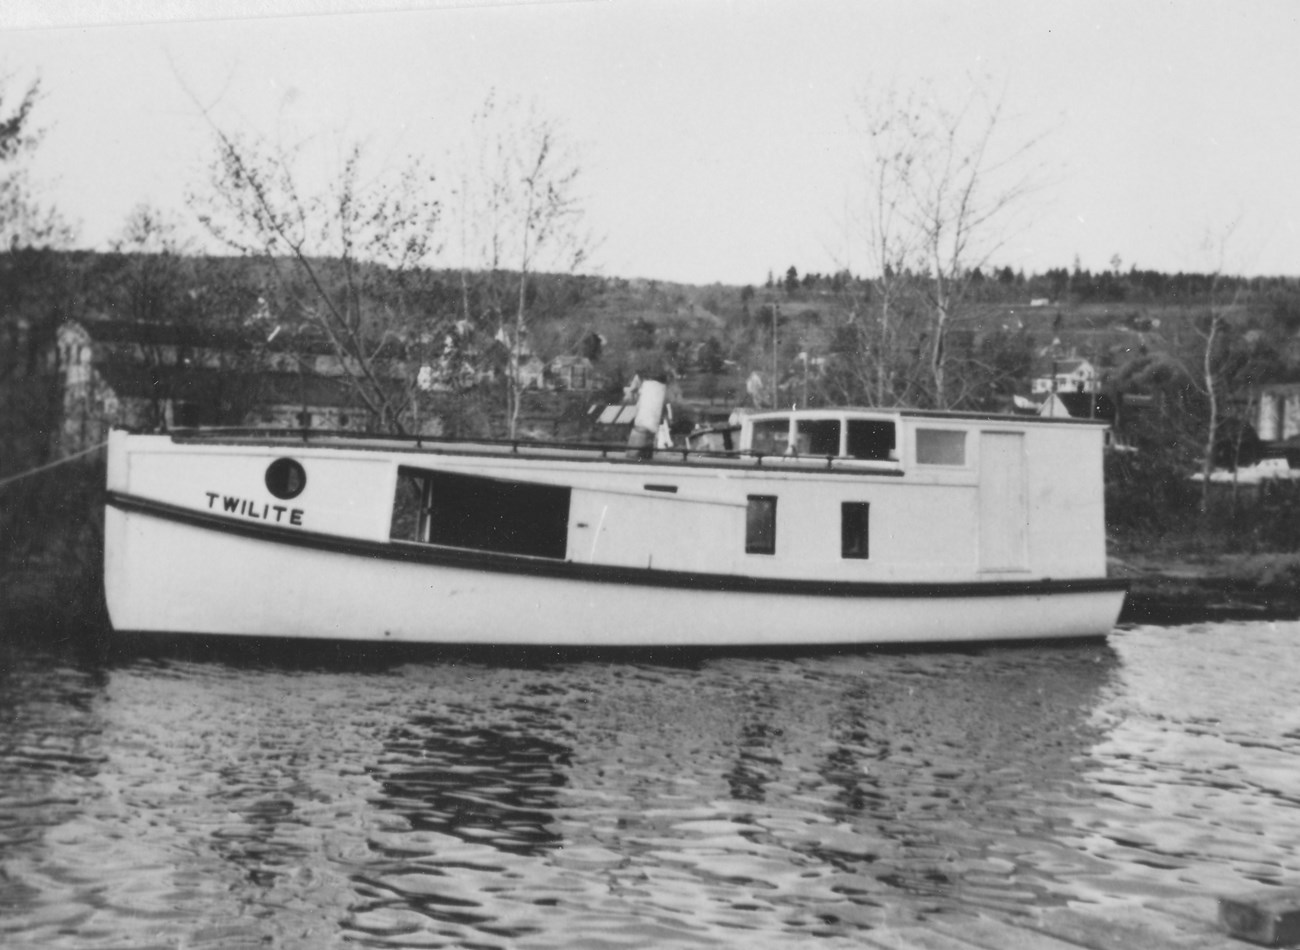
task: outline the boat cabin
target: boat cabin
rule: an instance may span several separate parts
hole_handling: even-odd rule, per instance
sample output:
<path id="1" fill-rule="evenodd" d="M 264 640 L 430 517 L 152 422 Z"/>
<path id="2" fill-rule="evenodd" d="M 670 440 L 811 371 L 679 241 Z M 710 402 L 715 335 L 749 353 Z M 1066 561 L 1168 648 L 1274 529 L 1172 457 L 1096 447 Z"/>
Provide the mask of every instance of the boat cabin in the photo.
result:
<path id="1" fill-rule="evenodd" d="M 1099 427 L 1077 422 L 907 410 L 827 409 L 751 414 L 729 429 L 731 448 L 673 448 L 633 460 L 614 450 L 596 458 L 534 447 L 526 455 L 438 457 L 435 465 L 402 464 L 390 538 L 596 564 L 748 575 L 859 580 L 976 579 L 991 576 L 1084 576 L 1104 571 Z"/>

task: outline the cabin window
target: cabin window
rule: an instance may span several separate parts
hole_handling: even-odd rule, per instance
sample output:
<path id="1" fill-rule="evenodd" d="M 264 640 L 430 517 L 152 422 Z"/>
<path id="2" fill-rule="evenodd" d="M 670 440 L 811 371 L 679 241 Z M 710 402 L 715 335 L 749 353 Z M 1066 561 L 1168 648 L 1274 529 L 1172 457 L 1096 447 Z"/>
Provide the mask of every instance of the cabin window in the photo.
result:
<path id="1" fill-rule="evenodd" d="M 773 496 L 764 496 L 750 495 L 748 501 L 746 527 L 746 553 L 771 555 L 775 553 L 777 497 Z"/>
<path id="2" fill-rule="evenodd" d="M 875 461 L 888 461 L 895 458 L 895 427 L 893 422 L 877 420 L 849 420 L 847 426 L 847 455 L 853 458 Z"/>
<path id="3" fill-rule="evenodd" d="M 487 551 L 562 559 L 566 556 L 570 498 L 570 488 L 440 472 L 401 468 L 399 474 L 390 534 L 395 539 Z"/>
<path id="4" fill-rule="evenodd" d="M 867 559 L 869 555 L 869 503 L 861 502 L 843 502 L 841 506 L 841 557 L 847 559 Z"/>
<path id="5" fill-rule="evenodd" d="M 797 422 L 796 436 L 797 440 L 796 444 L 798 453 L 816 456 L 838 456 L 840 452 L 840 421 L 836 419 L 827 420 L 801 420 Z"/>
<path id="6" fill-rule="evenodd" d="M 935 465 L 961 466 L 966 464 L 966 432 L 961 430 L 922 429 L 916 429 L 916 460 L 918 464 Z"/>
<path id="7" fill-rule="evenodd" d="M 785 454 L 789 446 L 789 420 L 784 418 L 754 422 L 753 428 L 751 446 L 752 451 L 765 454 Z"/>

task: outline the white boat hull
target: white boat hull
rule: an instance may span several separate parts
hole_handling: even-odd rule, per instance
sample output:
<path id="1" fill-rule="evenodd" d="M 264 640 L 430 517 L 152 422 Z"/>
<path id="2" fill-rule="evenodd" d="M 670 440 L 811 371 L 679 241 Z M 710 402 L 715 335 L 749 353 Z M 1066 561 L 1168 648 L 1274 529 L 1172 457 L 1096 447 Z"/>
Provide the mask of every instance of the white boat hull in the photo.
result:
<path id="1" fill-rule="evenodd" d="M 439 644 L 605 647 L 751 647 L 894 644 L 1069 638 L 1105 635 L 1114 625 L 1123 602 L 1124 588 L 1111 582 L 997 584 L 765 585 L 734 578 L 642 570 L 604 572 L 570 564 L 544 565 L 527 558 L 476 560 L 407 550 L 391 546 L 317 543 L 286 533 L 282 540 L 234 531 L 201 521 L 111 503 L 106 512 L 106 533 L 111 551 L 104 580 L 110 617 L 117 631 L 262 636 Z"/>

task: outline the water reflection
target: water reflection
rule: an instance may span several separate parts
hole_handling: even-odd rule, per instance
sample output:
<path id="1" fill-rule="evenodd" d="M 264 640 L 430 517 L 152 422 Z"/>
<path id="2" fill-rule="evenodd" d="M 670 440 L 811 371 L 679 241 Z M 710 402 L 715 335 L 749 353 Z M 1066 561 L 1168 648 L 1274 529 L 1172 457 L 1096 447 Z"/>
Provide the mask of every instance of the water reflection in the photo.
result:
<path id="1" fill-rule="evenodd" d="M 296 662 L 140 657 L 102 666 L 31 650 L 12 651 L 0 676 L 0 944 L 22 946 L 349 946 L 796 945 L 813 936 L 853 939 L 862 929 L 957 910 L 1019 911 L 1072 900 L 1118 902 L 1300 879 L 1300 809 L 1293 779 L 1300 748 L 1300 689 L 1291 683 L 1300 630 L 1256 627 L 1121 631 L 1104 644 L 917 652 L 695 657 L 690 661 L 441 657 Z"/>
<path id="2" fill-rule="evenodd" d="M 537 725 L 521 719 L 504 728 L 463 725 L 474 717 L 471 710 L 451 710 L 443 716 L 417 716 L 386 740 L 382 759 L 370 772 L 379 783 L 384 797 L 375 800 L 378 807 L 405 817 L 413 831 L 431 831 L 489 845 L 514 854 L 531 855 L 558 846 L 562 840 L 553 828 L 557 800 L 556 789 L 566 783 L 565 770 L 572 756 L 567 746 L 533 733 Z"/>
<path id="3" fill-rule="evenodd" d="M 1063 864 L 1052 856 L 1054 838 L 1077 819 L 1071 806 L 1079 794 L 1078 780 L 1088 753 L 1103 733 L 1093 719 L 1096 704 L 1117 667 L 1115 654 L 1101 647 L 1041 652 L 1017 648 L 986 653 L 879 658 L 859 672 L 858 682 L 845 692 L 831 727 L 832 742 L 818 771 L 835 790 L 832 814 L 844 824 L 831 850 L 820 844 L 815 851 L 843 868 L 868 872 L 858 889 L 881 899 L 895 891 L 933 901 L 1008 908 L 1057 902 Z"/>
<path id="4" fill-rule="evenodd" d="M 1116 900 L 1116 890 L 1103 869 L 1119 865 L 1127 870 L 1129 894 L 1229 893 L 1254 884 L 1294 884 L 1300 877 L 1300 806 L 1300 689 L 1294 677 L 1300 644 L 1300 623 L 1198 625 L 1186 628 L 1144 628 L 1118 633 L 1113 640 L 1121 661 L 1120 673 L 1096 715 L 1105 734 L 1095 747 L 1086 782 L 1098 793 L 1087 824 L 1071 844 L 1099 861 L 1094 873 L 1075 881 L 1076 888 L 1098 901 Z"/>

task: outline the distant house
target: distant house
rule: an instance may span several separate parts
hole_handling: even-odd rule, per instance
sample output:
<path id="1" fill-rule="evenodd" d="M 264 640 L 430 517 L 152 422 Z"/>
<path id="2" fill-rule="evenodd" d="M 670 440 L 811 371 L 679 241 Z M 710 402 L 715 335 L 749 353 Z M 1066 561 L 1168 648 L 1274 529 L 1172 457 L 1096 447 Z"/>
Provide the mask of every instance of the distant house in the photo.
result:
<path id="1" fill-rule="evenodd" d="M 587 391 L 598 387 L 593 365 L 587 357 L 567 355 L 558 357 L 551 361 L 548 368 L 551 385 L 555 388 L 571 391 Z"/>
<path id="2" fill-rule="evenodd" d="M 542 389 L 545 379 L 545 364 L 540 358 L 532 354 L 525 355 L 521 352 L 515 371 L 516 380 L 520 389 Z"/>
<path id="3" fill-rule="evenodd" d="M 1088 361 L 1084 359 L 1071 358 L 1053 361 L 1048 372 L 1041 374 L 1032 381 L 1031 392 L 1036 395 L 1043 395 L 1053 393 L 1097 393 L 1100 388 L 1100 377 L 1096 368 Z"/>
<path id="4" fill-rule="evenodd" d="M 63 457 L 101 443 L 112 427 L 159 428 L 220 425 L 365 430 L 372 420 L 351 385 L 344 365 L 324 346 L 285 338 L 275 347 L 256 346 L 257 338 L 241 331 L 125 321 L 88 320 L 66 322 L 56 334 L 61 402 L 61 419 L 54 450 Z M 404 364 L 395 361 L 385 364 L 395 388 L 406 386 Z M 432 417 L 420 428 L 429 435 L 440 432 L 440 421 Z"/>
<path id="5" fill-rule="evenodd" d="M 1300 443 L 1300 382 L 1265 384 L 1257 389 L 1258 405 L 1255 430 L 1262 442 L 1278 445 L 1294 440 Z"/>
<path id="6" fill-rule="evenodd" d="M 544 388 L 547 368 L 546 363 L 534 353 L 526 338 L 513 339 L 506 328 L 502 327 L 495 335 L 496 344 L 502 353 L 508 375 L 513 377 L 517 388 L 521 390 Z"/>

